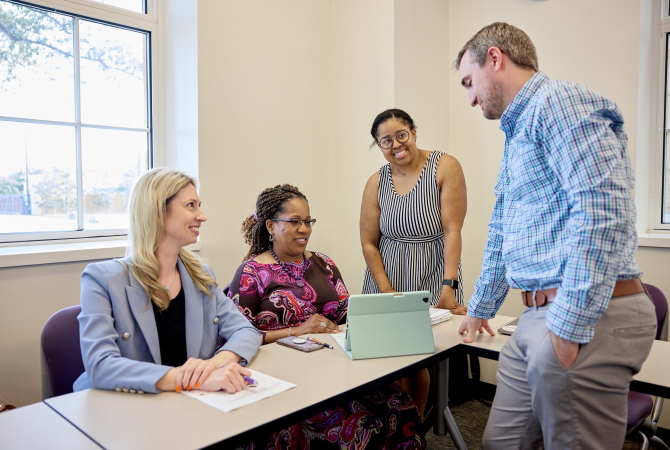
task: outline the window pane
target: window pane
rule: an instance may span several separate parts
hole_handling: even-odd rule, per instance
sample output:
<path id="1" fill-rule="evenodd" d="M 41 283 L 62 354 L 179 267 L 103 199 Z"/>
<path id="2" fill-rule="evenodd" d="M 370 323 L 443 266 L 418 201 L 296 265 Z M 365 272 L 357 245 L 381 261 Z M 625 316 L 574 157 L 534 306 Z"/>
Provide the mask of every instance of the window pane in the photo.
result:
<path id="1" fill-rule="evenodd" d="M 130 190 L 134 181 L 147 169 L 148 137 L 146 132 L 138 132 L 84 128 L 82 132 L 82 146 L 84 229 L 119 229 L 128 227 L 127 208 Z"/>
<path id="2" fill-rule="evenodd" d="M 670 69 L 670 33 L 666 37 L 667 41 L 666 50 L 666 77 L 665 100 L 665 150 L 663 159 L 662 206 L 661 223 L 665 224 L 670 222 L 670 153 L 669 149 L 670 141 Z"/>
<path id="3" fill-rule="evenodd" d="M 670 132 L 666 131 L 665 136 L 665 150 L 664 159 L 663 182 L 663 189 L 662 193 L 663 201 L 663 208 L 661 218 L 661 223 L 670 223 L 670 146 Z"/>
<path id="4" fill-rule="evenodd" d="M 145 6 L 145 0 L 90 0 L 95 2 L 125 9 L 136 12 L 142 13 L 146 13 Z"/>
<path id="5" fill-rule="evenodd" d="M 670 130 L 670 75 L 670 34 L 668 34 L 667 37 L 668 42 L 666 46 L 666 77 L 665 84 L 666 82 L 665 95 L 665 128 Z"/>
<path id="6" fill-rule="evenodd" d="M 75 117 L 74 90 L 73 19 L 67 16 L 0 1 L 0 115 L 7 116 L 60 121 L 73 121 Z"/>
<path id="7" fill-rule="evenodd" d="M 0 153 L 2 160 L 0 167 L 0 233 L 16 233 L 77 230 L 75 134 L 74 127 L 10 122 L 0 122 Z"/>
<path id="8" fill-rule="evenodd" d="M 139 128 L 146 128 L 148 123 L 147 104 L 147 72 L 146 68 L 147 42 L 147 34 L 92 22 L 80 20 L 81 73 L 81 89 L 82 123 Z"/>

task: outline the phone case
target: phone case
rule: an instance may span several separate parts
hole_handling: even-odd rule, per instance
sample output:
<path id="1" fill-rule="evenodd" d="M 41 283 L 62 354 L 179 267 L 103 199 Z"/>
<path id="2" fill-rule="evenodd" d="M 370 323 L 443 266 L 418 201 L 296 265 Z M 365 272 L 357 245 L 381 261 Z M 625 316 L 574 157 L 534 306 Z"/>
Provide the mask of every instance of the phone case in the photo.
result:
<path id="1" fill-rule="evenodd" d="M 515 330 L 517 326 L 519 319 L 515 319 L 515 320 L 508 323 L 499 328 L 498 331 L 501 334 L 511 336 Z"/>
<path id="2" fill-rule="evenodd" d="M 294 339 L 301 337 L 297 336 L 289 336 L 291 337 L 281 338 L 276 341 L 278 344 L 304 352 L 311 352 L 319 350 L 325 347 L 321 344 L 318 344 L 314 342 L 307 340 L 303 344 L 293 343 Z"/>

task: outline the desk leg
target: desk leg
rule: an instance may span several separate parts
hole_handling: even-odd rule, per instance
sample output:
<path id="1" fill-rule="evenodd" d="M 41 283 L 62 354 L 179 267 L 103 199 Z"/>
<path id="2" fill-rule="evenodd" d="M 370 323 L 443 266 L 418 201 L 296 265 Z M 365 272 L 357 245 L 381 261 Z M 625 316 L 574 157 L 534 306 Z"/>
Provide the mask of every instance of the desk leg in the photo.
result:
<path id="1" fill-rule="evenodd" d="M 433 431 L 435 435 L 442 436 L 446 435 L 446 428 L 443 415 L 444 410 L 448 407 L 449 377 L 449 359 L 438 362 L 435 366 L 435 413 Z"/>
<path id="2" fill-rule="evenodd" d="M 448 432 L 458 450 L 466 450 L 466 446 L 458 428 L 448 407 L 449 377 L 449 359 L 446 359 L 436 364 L 435 375 L 436 380 L 435 389 L 436 394 L 435 405 L 436 405 L 435 418 L 433 429 L 434 435 L 443 436 Z"/>

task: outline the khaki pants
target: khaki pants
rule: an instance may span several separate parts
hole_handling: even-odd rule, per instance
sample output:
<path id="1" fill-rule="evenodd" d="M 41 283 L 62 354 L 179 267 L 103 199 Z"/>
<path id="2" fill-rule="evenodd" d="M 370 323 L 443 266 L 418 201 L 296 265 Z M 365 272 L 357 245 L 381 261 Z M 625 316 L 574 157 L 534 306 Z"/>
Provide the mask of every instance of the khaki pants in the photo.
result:
<path id="1" fill-rule="evenodd" d="M 606 311 L 596 324 L 594 340 L 581 346 L 576 362 L 565 371 L 554 353 L 545 318 L 548 305 L 539 308 L 529 307 L 523 312 L 516 330 L 501 352 L 497 377 L 497 391 L 486 428 L 483 443 L 485 449 L 621 449 L 625 438 L 627 415 L 627 397 L 632 376 L 639 371 L 648 355 L 656 333 L 656 319 L 654 306 L 646 293 L 612 298 Z"/>

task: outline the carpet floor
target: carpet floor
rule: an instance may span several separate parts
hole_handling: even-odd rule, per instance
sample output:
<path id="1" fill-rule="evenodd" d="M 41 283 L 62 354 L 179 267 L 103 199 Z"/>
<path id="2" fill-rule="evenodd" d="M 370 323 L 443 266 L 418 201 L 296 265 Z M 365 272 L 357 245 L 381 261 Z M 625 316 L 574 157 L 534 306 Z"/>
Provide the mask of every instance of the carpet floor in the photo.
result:
<path id="1" fill-rule="evenodd" d="M 491 405 L 487 402 L 473 399 L 452 407 L 451 411 L 467 446 L 468 450 L 478 450 L 482 448 L 481 441 Z M 454 449 L 456 448 L 450 436 L 436 436 L 431 428 L 426 435 L 427 450 L 437 450 Z M 626 440 L 622 450 L 636 450 L 640 448 L 640 444 L 634 441 Z"/>

